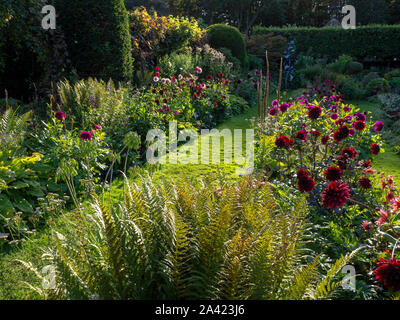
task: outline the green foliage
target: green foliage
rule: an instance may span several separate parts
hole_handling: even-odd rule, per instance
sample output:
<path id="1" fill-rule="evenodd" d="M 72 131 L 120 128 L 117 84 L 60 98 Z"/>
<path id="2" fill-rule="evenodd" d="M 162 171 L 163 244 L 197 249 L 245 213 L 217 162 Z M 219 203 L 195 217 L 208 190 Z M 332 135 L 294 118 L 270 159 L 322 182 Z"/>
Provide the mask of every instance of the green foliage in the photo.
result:
<path id="1" fill-rule="evenodd" d="M 129 13 L 129 19 L 130 31 L 132 38 L 132 52 L 137 68 L 141 70 L 154 67 L 157 58 L 164 55 L 171 54 L 175 51 L 184 51 L 193 46 L 198 45 L 203 35 L 203 30 L 199 27 L 198 22 L 194 19 L 190 19 L 182 17 L 164 16 L 159 16 L 156 12 L 152 14 L 148 13 L 145 7 L 141 7 Z"/>
<path id="2" fill-rule="evenodd" d="M 246 52 L 246 48 L 244 38 L 243 36 L 237 28 L 228 25 L 220 24 L 216 24 L 208 27 L 207 30 L 207 35 L 210 46 L 216 49 L 223 48 L 227 48 L 231 51 L 232 55 L 240 61 L 242 65 L 244 65 L 247 53 Z"/>
<path id="3" fill-rule="evenodd" d="M 348 64 L 353 61 L 353 58 L 347 55 L 341 55 L 336 61 L 328 65 L 327 66 L 328 69 L 337 73 L 344 74 L 348 68 Z"/>
<path id="4" fill-rule="evenodd" d="M 248 52 L 255 55 L 259 58 L 265 61 L 266 51 L 268 51 L 268 57 L 270 64 L 271 70 L 278 71 L 280 67 L 281 56 L 283 56 L 288 44 L 287 38 L 273 33 L 271 33 L 266 35 L 262 34 L 253 35 L 246 41 L 246 45 Z"/>
<path id="5" fill-rule="evenodd" d="M 195 183 L 182 179 L 177 183 L 166 182 L 156 185 L 149 179 L 144 179 L 138 184 L 128 184 L 121 204 L 115 205 L 103 203 L 96 197 L 91 208 L 84 211 L 71 226 L 71 233 L 55 234 L 55 247 L 48 250 L 45 256 L 57 272 L 55 289 L 34 288 L 44 297 L 50 299 L 277 299 L 295 298 L 299 299 L 324 298 L 337 286 L 332 281 L 333 277 L 350 257 L 338 261 L 324 278 L 318 273 L 318 258 L 308 265 L 302 261 L 301 255 L 307 231 L 305 199 L 295 199 L 291 209 L 283 210 L 274 199 L 270 186 L 248 177 L 232 186 L 211 178 Z M 31 263 L 22 262 L 28 269 L 35 270 Z M 42 277 L 37 271 L 36 276 Z"/>
<path id="6" fill-rule="evenodd" d="M 56 81 L 63 72 L 63 69 L 66 65 L 66 49 L 61 30 L 57 29 L 50 32 L 42 29 L 41 21 L 43 17 L 41 13 L 42 7 L 46 4 L 52 3 L 48 0 L 22 0 L 18 1 L 10 0 L 2 0 L 0 4 L 0 91 L 2 96 L 6 88 L 10 96 L 27 99 L 36 93 L 43 94 L 43 92 L 49 85 L 49 81 Z"/>
<path id="7" fill-rule="evenodd" d="M 356 82 L 350 77 L 346 76 L 341 76 L 343 77 L 338 77 L 337 82 L 336 82 L 340 89 L 340 92 L 343 93 L 346 98 L 352 100 L 357 99 L 361 99 L 365 96 L 365 91 L 361 88 L 359 84 Z"/>
<path id="8" fill-rule="evenodd" d="M 64 32 L 73 67 L 75 68 L 80 76 L 84 78 L 91 77 L 96 77 L 107 81 L 111 78 L 116 81 L 122 81 L 131 80 L 132 74 L 132 63 L 131 44 L 129 32 L 128 15 L 123 0 L 109 0 L 101 1 L 91 0 L 83 2 L 79 0 L 55 0 L 55 4 L 59 18 L 57 21 Z"/>
<path id="9" fill-rule="evenodd" d="M 346 73 L 353 75 L 353 74 L 357 74 L 363 71 L 363 64 L 359 62 L 354 61 L 350 61 L 352 62 L 349 62 L 346 69 Z"/>
<path id="10" fill-rule="evenodd" d="M 400 69 L 395 69 L 389 72 L 385 73 L 384 78 L 389 81 L 393 79 L 393 78 L 400 77 Z"/>
<path id="11" fill-rule="evenodd" d="M 354 57 L 361 61 L 367 56 L 375 56 L 382 59 L 392 59 L 396 58 L 396 52 L 400 52 L 400 25 L 395 25 L 391 26 L 385 25 L 372 25 L 368 26 L 360 26 L 355 29 L 345 30 L 340 27 L 327 27 L 323 28 L 301 27 L 273 28 L 255 27 L 252 34 L 267 34 L 272 33 L 284 36 L 290 40 L 294 40 L 296 44 L 296 51 L 299 53 L 306 53 L 311 47 L 315 56 L 320 57 L 326 56 L 331 59 L 335 59 L 344 54 Z M 354 45 L 354 39 L 357 39 L 357 45 Z"/>
<path id="12" fill-rule="evenodd" d="M 125 88 L 115 88 L 113 81 L 104 82 L 89 78 L 86 80 L 81 80 L 73 84 L 67 80 L 60 81 L 57 85 L 57 89 L 60 100 L 60 107 L 67 115 L 66 120 L 68 124 L 73 122 L 81 128 L 91 129 L 96 125 L 100 125 L 105 128 L 110 127 L 113 121 L 124 111 L 125 105 L 129 104 L 128 97 L 128 90 Z"/>
<path id="13" fill-rule="evenodd" d="M 389 85 L 388 81 L 382 78 L 378 78 L 378 79 L 371 80 L 366 87 L 366 95 L 368 96 L 372 96 L 376 95 L 380 93 L 387 93 L 389 90 Z"/>
<path id="14" fill-rule="evenodd" d="M 378 79 L 380 78 L 379 73 L 375 72 L 370 72 L 364 76 L 361 82 L 364 88 L 366 88 L 369 83 L 373 80 Z"/>

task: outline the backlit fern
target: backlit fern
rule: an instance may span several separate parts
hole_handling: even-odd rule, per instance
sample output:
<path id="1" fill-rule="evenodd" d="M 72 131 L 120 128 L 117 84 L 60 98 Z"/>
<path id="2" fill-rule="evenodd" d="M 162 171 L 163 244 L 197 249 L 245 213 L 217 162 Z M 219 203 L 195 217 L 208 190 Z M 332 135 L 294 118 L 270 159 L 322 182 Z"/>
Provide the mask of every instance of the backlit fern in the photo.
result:
<path id="1" fill-rule="evenodd" d="M 91 208 L 78 216 L 69 234 L 55 236 L 56 246 L 45 255 L 56 269 L 56 287 L 48 290 L 37 289 L 47 298 L 95 299 L 323 299 L 338 287 L 338 282 L 333 282 L 335 276 L 353 255 L 347 256 L 336 263 L 324 278 L 320 273 L 318 256 L 308 265 L 302 259 L 303 245 L 307 235 L 307 213 L 305 199 L 300 197 L 297 205 L 290 210 L 281 210 L 268 184 L 255 184 L 253 178 L 247 177 L 234 185 L 218 188 L 219 181 L 204 180 L 198 183 L 191 183 L 186 180 L 154 184 L 151 178 L 142 179 L 137 185 L 126 182 L 124 201 L 117 205 L 101 202 L 99 198 L 95 197 Z"/>

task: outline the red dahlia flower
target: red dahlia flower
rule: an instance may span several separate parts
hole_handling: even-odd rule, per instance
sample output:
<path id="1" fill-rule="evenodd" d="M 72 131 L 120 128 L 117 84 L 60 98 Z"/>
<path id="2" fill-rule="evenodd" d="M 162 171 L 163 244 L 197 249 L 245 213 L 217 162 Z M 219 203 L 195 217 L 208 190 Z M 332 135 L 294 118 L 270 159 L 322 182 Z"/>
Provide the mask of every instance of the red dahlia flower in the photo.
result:
<path id="1" fill-rule="evenodd" d="M 361 227 L 365 230 L 363 231 L 368 232 L 373 229 L 373 225 L 372 222 L 366 221 L 365 219 L 361 225 Z"/>
<path id="2" fill-rule="evenodd" d="M 307 137 L 308 132 L 304 129 L 300 130 L 296 135 L 295 138 L 297 138 L 297 139 L 305 141 Z"/>
<path id="3" fill-rule="evenodd" d="M 297 174 L 297 178 L 299 179 L 303 177 L 307 177 L 308 175 L 308 170 L 303 168 L 299 170 Z"/>
<path id="4" fill-rule="evenodd" d="M 278 148 L 282 148 L 289 147 L 291 143 L 291 139 L 288 136 L 284 135 L 279 137 L 278 137 L 275 142 L 275 143 Z"/>
<path id="5" fill-rule="evenodd" d="M 319 118 L 321 116 L 322 112 L 322 111 L 321 107 L 317 106 L 314 106 L 310 108 L 308 112 L 308 116 L 311 120 L 315 120 Z"/>
<path id="6" fill-rule="evenodd" d="M 91 133 L 87 131 L 82 131 L 84 132 L 81 132 L 80 136 L 81 140 L 86 140 L 90 141 L 92 137 L 92 133 Z"/>
<path id="7" fill-rule="evenodd" d="M 395 291 L 395 292 L 400 291 L 400 260 L 396 260 L 395 258 L 388 259 L 380 258 L 381 262 L 377 262 L 378 268 L 374 272 L 376 276 L 376 280 L 382 283 L 387 289 Z"/>
<path id="8" fill-rule="evenodd" d="M 347 158 L 346 158 L 342 156 L 341 156 L 337 158 L 336 162 L 338 166 L 339 166 L 341 170 L 346 170 L 347 168 Z"/>
<path id="9" fill-rule="evenodd" d="M 359 186 L 364 189 L 370 189 L 372 187 L 370 179 L 366 177 L 363 177 L 358 180 L 358 182 Z"/>
<path id="10" fill-rule="evenodd" d="M 299 191 L 303 193 L 306 192 L 310 192 L 314 189 L 315 185 L 315 183 L 312 177 L 307 176 L 303 176 L 298 179 L 298 187 Z"/>
<path id="11" fill-rule="evenodd" d="M 365 122 L 364 122 L 360 120 L 359 120 L 355 122 L 354 122 L 352 126 L 354 126 L 352 127 L 358 131 L 362 131 L 364 130 L 366 126 Z"/>
<path id="12" fill-rule="evenodd" d="M 343 182 L 333 181 L 326 187 L 322 195 L 322 202 L 324 207 L 334 209 L 341 207 L 347 202 L 347 200 L 350 196 L 349 192 L 349 188 L 347 184 Z"/>
<path id="13" fill-rule="evenodd" d="M 375 155 L 379 154 L 380 150 L 380 146 L 378 144 L 374 143 L 372 143 L 371 146 L 371 151 L 373 155 Z"/>
<path id="14" fill-rule="evenodd" d="M 325 177 L 328 181 L 334 181 L 339 180 L 342 176 L 342 172 L 340 168 L 331 166 L 332 167 L 327 168 L 324 173 Z"/>
<path id="15" fill-rule="evenodd" d="M 62 111 L 60 110 L 55 113 L 55 118 L 60 121 L 61 121 L 66 118 L 66 114 Z"/>
<path id="16" fill-rule="evenodd" d="M 348 159 L 354 159 L 357 155 L 358 154 L 354 147 L 347 147 L 349 148 L 344 148 L 341 153 L 342 156 Z"/>
<path id="17" fill-rule="evenodd" d="M 329 135 L 325 135 L 321 138 L 321 142 L 324 146 L 325 145 L 329 142 L 330 138 L 330 137 Z"/>

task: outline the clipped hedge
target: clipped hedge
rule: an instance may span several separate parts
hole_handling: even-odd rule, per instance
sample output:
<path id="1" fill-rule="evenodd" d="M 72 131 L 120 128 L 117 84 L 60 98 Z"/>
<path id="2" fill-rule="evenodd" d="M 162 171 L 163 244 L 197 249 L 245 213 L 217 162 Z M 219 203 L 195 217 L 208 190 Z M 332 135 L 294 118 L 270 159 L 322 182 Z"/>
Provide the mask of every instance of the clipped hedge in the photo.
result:
<path id="1" fill-rule="evenodd" d="M 216 49 L 222 48 L 226 48 L 230 50 L 233 56 L 237 58 L 243 66 L 246 62 L 247 57 L 245 41 L 243 36 L 237 28 L 228 25 L 222 24 L 215 24 L 207 27 L 207 35 L 210 46 Z"/>
<path id="2" fill-rule="evenodd" d="M 100 1 L 96 0 L 56 0 L 55 3 L 59 17 L 57 21 L 64 32 L 72 63 L 81 77 L 95 77 L 107 80 L 111 78 L 114 80 L 130 80 L 132 76 L 132 63 L 131 44 L 128 19 L 128 13 L 125 7 L 123 0 L 104 0 Z"/>
<path id="3" fill-rule="evenodd" d="M 254 28 L 253 34 L 267 34 L 272 33 L 281 35 L 295 41 L 296 47 L 298 53 L 306 53 L 311 47 L 314 56 L 326 56 L 335 59 L 344 54 L 349 55 L 360 60 L 366 58 L 367 56 L 374 57 L 379 60 L 387 60 L 396 58 L 400 58 L 400 25 L 370 25 L 347 30 L 340 27 L 326 27 L 322 28 L 308 27 L 267 28 L 258 26 Z"/>

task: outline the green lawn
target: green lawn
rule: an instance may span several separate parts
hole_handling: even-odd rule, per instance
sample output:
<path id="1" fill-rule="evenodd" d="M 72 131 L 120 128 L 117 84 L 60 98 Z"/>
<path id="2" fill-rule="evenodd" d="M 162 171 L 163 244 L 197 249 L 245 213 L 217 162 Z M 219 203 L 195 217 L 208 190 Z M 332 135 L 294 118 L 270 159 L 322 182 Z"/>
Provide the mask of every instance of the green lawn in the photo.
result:
<path id="1" fill-rule="evenodd" d="M 385 152 L 380 154 L 374 158 L 373 162 L 374 164 L 374 168 L 386 174 L 390 174 L 394 176 L 395 180 L 400 181 L 400 155 L 396 154 L 391 146 L 387 143 L 385 143 L 384 148 Z M 379 106 L 376 104 L 366 101 L 360 101 L 359 106 L 362 111 L 370 111 L 375 118 L 376 111 Z M 358 102 L 356 101 L 348 101 L 348 103 L 355 104 Z M 381 120 L 376 118 L 375 120 Z"/>

